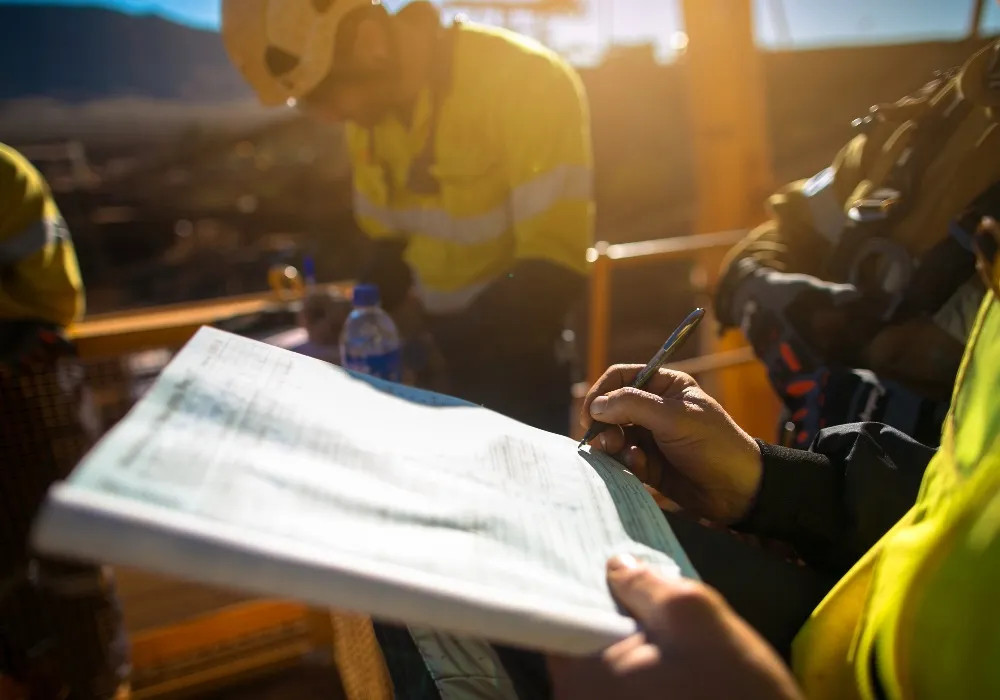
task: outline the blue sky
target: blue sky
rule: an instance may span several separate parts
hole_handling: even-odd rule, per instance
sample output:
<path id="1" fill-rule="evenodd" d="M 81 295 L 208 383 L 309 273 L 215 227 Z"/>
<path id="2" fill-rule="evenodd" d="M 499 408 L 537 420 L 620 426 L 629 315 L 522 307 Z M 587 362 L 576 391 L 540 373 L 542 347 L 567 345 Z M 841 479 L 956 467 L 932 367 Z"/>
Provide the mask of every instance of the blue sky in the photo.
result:
<path id="1" fill-rule="evenodd" d="M 957 38 L 967 33 L 973 0 L 755 0 L 757 33 L 760 43 L 770 47 L 806 47 L 852 43 L 877 43 L 932 38 Z M 609 42 L 624 43 L 657 42 L 660 57 L 668 58 L 670 54 L 670 37 L 683 28 L 678 0 L 583 0 L 587 9 L 583 17 L 555 21 L 549 26 L 547 39 L 553 46 L 582 61 L 590 62 L 600 55 Z M 0 0 L 0 4 L 23 2 L 42 4 L 98 5 L 112 7 L 131 13 L 154 13 L 198 27 L 212 29 L 219 25 L 219 0 Z M 993 31 L 1000 29 L 1000 7 L 992 0 L 988 4 L 986 23 Z M 513 28 L 531 32 L 530 17 L 512 17 Z M 469 12 L 474 19 L 496 23 L 502 19 L 497 15 Z M 399 5 L 404 0 L 384 0 L 387 6 Z"/>

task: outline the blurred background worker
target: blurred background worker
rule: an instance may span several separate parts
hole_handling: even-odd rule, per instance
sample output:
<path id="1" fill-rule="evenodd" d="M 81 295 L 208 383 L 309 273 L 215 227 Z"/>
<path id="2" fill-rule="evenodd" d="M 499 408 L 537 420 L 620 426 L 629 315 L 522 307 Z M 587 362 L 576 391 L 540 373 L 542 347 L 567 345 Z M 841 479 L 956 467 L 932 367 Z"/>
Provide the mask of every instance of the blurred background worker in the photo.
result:
<path id="1" fill-rule="evenodd" d="M 345 321 L 351 310 L 351 304 L 345 299 L 336 297 L 332 294 L 324 291 L 310 294 L 304 299 L 299 314 L 299 324 L 306 330 L 308 341 L 294 348 L 296 352 L 335 364 L 340 364 L 339 337 Z"/>
<path id="2" fill-rule="evenodd" d="M 431 328 L 450 370 L 454 393 L 542 428 L 565 433 L 570 399 L 570 370 L 557 360 L 556 349 L 568 310 L 583 292 L 586 267 L 585 252 L 593 237 L 589 118 L 580 79 L 564 60 L 542 46 L 505 30 L 458 23 L 443 28 L 438 11 L 428 2 L 412 2 L 394 15 L 369 0 L 340 0 L 333 2 L 285 2 L 277 0 L 224 0 L 222 33 L 230 56 L 266 105 L 294 104 L 320 119 L 347 123 L 348 147 L 353 168 L 355 216 L 364 232 L 377 242 L 364 280 L 380 285 L 384 307 L 392 313 L 412 287 L 429 315 Z"/>
<path id="3" fill-rule="evenodd" d="M 67 356 L 71 350 L 61 331 L 84 312 L 83 288 L 71 239 L 42 176 L 18 153 L 0 143 L 0 515 L 0 678 L 34 698 L 115 698 L 127 675 L 127 654 L 111 579 L 100 567 L 48 560 L 34 556 L 27 545 L 30 523 L 49 486 L 68 474 L 96 434 L 93 416 L 87 414 L 80 369 Z"/>
<path id="4" fill-rule="evenodd" d="M 854 124 L 859 132 L 839 153 L 831 166 L 809 179 L 791 183 L 770 198 L 771 217 L 730 254 L 717 295 L 716 312 L 724 325 L 742 327 L 757 354 L 768 367 L 770 381 L 786 406 L 783 442 L 806 448 L 822 427 L 862 420 L 883 421 L 928 444 L 936 444 L 965 341 L 984 289 L 975 273 L 971 237 L 982 217 L 1000 213 L 1000 137 L 997 92 L 999 44 L 993 44 L 974 55 L 961 70 L 942 72 L 919 91 L 892 104 L 876 106 Z"/>

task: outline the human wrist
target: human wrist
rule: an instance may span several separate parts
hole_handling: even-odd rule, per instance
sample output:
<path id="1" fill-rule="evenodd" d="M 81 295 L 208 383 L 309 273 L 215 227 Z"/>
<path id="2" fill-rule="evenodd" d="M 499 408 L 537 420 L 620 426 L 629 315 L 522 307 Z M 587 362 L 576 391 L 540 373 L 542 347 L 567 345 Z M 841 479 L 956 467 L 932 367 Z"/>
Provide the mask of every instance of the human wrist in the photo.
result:
<path id="1" fill-rule="evenodd" d="M 744 432 L 745 445 L 739 458 L 733 462 L 735 467 L 731 475 L 731 482 L 730 487 L 734 497 L 725 509 L 729 514 L 723 521 L 727 523 L 736 523 L 743 522 L 754 509 L 761 487 L 763 476 L 763 460 L 759 442 Z"/>

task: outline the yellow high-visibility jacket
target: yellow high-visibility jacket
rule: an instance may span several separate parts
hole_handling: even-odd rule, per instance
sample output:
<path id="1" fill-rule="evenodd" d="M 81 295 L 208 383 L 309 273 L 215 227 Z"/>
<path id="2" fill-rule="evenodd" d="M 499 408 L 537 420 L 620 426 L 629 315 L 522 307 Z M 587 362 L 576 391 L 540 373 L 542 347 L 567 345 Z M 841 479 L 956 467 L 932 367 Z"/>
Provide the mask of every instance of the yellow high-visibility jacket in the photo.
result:
<path id="1" fill-rule="evenodd" d="M 49 189 L 41 174 L 22 156 L 10 147 L 0 144 L 0 321 L 26 319 L 42 320 L 65 326 L 82 316 L 84 309 L 84 290 L 72 241 Z"/>
<path id="2" fill-rule="evenodd" d="M 405 258 L 414 272 L 417 290 L 429 312 L 448 313 L 466 308 L 485 287 L 519 260 L 545 260 L 584 274 L 586 250 L 593 238 L 592 161 L 588 111 L 582 85 L 574 70 L 554 53 L 535 43 L 505 30 L 462 24 L 449 29 L 452 52 L 449 81 L 436 100 L 429 86 L 418 99 L 409 125 L 392 115 L 370 129 L 349 123 L 346 136 L 354 170 L 355 214 L 361 228 L 372 238 L 403 237 L 409 240 Z M 429 173 L 441 186 L 437 193 L 415 184 L 411 171 L 429 139 L 433 139 Z"/>
<path id="3" fill-rule="evenodd" d="M 968 343 L 939 449 L 926 470 L 915 506 L 852 568 L 814 612 L 797 637 L 793 649 L 794 669 L 808 696 L 815 699 L 876 698 L 1000 698 L 1000 615 L 997 604 L 1000 587 L 1000 303 L 995 292 L 987 292 Z M 1000 267 L 991 272 L 993 289 L 1000 288 Z"/>

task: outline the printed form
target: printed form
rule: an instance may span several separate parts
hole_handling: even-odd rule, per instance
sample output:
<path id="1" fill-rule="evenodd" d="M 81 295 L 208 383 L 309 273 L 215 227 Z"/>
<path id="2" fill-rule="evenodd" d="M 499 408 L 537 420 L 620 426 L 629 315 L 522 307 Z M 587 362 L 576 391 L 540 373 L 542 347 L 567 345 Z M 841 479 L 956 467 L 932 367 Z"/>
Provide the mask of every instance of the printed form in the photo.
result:
<path id="1" fill-rule="evenodd" d="M 36 530 L 36 544 L 48 551 L 158 570 L 168 574 L 344 608 L 406 622 L 554 650 L 591 651 L 634 630 L 634 622 L 619 612 L 605 584 L 604 562 L 611 555 L 628 552 L 672 575 L 697 576 L 657 507 L 638 480 L 608 456 L 579 450 L 571 439 L 531 428 L 486 409 L 442 396 L 353 375 L 326 363 L 206 327 L 177 355 L 148 394 L 53 493 Z"/>

